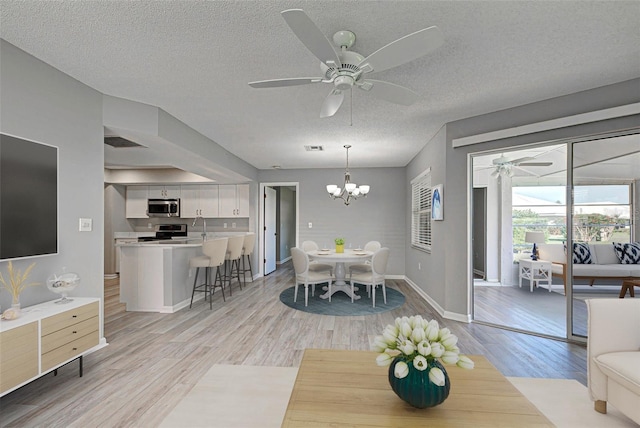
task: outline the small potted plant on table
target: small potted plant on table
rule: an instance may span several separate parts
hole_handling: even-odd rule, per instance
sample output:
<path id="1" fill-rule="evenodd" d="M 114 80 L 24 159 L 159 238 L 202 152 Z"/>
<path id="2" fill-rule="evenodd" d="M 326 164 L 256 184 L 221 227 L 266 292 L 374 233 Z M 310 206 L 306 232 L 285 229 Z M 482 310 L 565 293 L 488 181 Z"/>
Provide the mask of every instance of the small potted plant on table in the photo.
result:
<path id="1" fill-rule="evenodd" d="M 336 249 L 336 253 L 344 253 L 344 239 L 342 238 L 335 238 Z"/>

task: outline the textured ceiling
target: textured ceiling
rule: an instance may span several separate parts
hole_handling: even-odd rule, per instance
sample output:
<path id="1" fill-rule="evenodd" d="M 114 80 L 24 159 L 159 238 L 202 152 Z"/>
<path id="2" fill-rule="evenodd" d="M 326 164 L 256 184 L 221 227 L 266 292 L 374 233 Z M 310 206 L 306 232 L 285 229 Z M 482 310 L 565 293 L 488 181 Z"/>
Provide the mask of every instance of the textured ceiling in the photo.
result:
<path id="1" fill-rule="evenodd" d="M 103 93 L 158 106 L 257 168 L 266 169 L 278 164 L 283 168 L 344 167 L 344 144 L 351 143 L 350 162 L 352 167 L 389 167 L 406 165 L 443 124 L 455 120 L 630 79 L 640 76 L 640 1 L 631 1 L 337 1 L 4 1 L 0 1 L 0 37 Z M 337 30 L 350 29 L 357 37 L 354 49 L 365 56 L 400 37 L 435 24 L 444 32 L 445 44 L 430 55 L 370 77 L 406 86 L 421 94 L 420 101 L 409 107 L 387 103 L 357 89 L 353 95 L 352 126 L 348 101 L 333 118 L 319 119 L 320 107 L 331 86 L 323 84 L 273 89 L 252 89 L 247 81 L 320 75 L 318 62 L 293 33 L 279 13 L 288 8 L 302 8 L 329 39 Z M 303 145 L 324 145 L 325 152 L 306 152 Z"/>

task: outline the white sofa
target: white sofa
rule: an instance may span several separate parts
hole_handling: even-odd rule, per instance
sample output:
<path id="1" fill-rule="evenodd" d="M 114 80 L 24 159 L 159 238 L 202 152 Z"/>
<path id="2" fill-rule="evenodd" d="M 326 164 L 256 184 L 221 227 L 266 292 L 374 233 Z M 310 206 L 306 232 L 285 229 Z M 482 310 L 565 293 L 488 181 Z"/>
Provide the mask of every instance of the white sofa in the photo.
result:
<path id="1" fill-rule="evenodd" d="M 601 413 L 606 413 L 607 402 L 640 425 L 640 299 L 587 299 L 588 315 L 588 333 L 587 352 L 588 386 L 591 399 L 595 402 L 594 409 Z"/>
<path id="2" fill-rule="evenodd" d="M 612 243 L 594 244 L 589 243 L 589 247 L 591 254 L 593 264 L 573 264 L 573 277 L 577 279 L 589 279 L 592 286 L 596 279 L 619 279 L 621 284 L 622 280 L 629 279 L 640 279 L 640 264 L 621 264 L 615 253 Z M 539 260 L 552 261 L 552 272 L 553 276 L 561 277 L 566 288 L 566 263 L 567 257 L 565 253 L 564 244 L 539 244 Z"/>

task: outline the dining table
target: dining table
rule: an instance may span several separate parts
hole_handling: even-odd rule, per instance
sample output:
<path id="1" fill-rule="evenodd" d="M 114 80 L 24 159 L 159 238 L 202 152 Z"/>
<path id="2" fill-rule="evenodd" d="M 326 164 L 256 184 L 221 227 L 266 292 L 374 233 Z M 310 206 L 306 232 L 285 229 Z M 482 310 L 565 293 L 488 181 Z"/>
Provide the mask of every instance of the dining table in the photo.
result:
<path id="1" fill-rule="evenodd" d="M 323 299 L 328 299 L 330 295 L 340 291 L 346 294 L 356 300 L 361 298 L 355 293 L 355 289 L 352 297 L 351 285 L 346 282 L 346 268 L 345 263 L 363 263 L 372 258 L 374 252 L 361 249 L 345 249 L 344 252 L 339 253 L 332 249 L 319 249 L 307 252 L 310 259 L 319 261 L 325 263 L 335 263 L 335 281 L 331 288 L 330 294 L 328 288 L 326 293 L 319 296 Z"/>

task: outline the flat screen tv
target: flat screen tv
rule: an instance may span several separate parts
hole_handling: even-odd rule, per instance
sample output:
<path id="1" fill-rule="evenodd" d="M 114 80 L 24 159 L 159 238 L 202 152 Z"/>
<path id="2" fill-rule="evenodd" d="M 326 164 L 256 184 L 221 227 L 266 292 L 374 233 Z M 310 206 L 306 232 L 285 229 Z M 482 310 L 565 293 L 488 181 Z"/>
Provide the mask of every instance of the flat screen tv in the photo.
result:
<path id="1" fill-rule="evenodd" d="M 58 252 L 58 147 L 52 146 L 5 134 L 0 134 L 0 260 L 55 254 Z"/>

